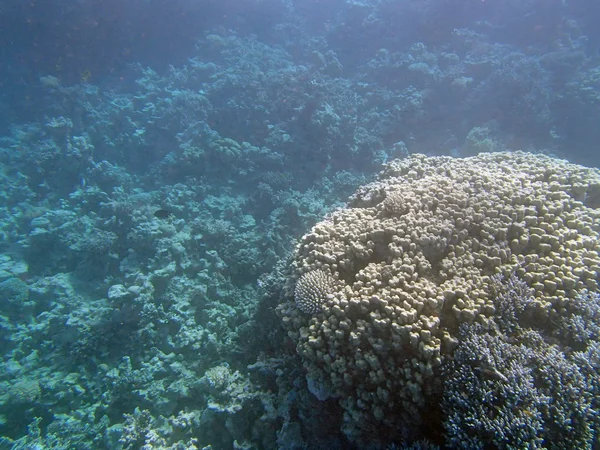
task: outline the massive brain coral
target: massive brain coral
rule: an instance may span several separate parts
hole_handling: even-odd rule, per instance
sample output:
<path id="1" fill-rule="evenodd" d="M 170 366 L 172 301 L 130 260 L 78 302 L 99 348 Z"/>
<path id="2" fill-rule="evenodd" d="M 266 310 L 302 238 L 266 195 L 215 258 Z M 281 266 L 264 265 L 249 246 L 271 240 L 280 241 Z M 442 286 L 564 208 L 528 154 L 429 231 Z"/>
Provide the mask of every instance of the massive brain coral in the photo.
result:
<path id="1" fill-rule="evenodd" d="M 300 310 L 292 297 L 277 308 L 290 337 L 296 342 L 310 381 L 339 398 L 344 411 L 344 429 L 350 437 L 372 426 L 383 427 L 405 437 L 407 428 L 422 425 L 425 410 L 435 415 L 441 389 L 440 368 L 445 358 L 450 358 L 456 346 L 461 323 L 492 327 L 496 310 L 490 285 L 493 274 L 516 275 L 534 291 L 529 314 L 540 323 L 550 323 L 564 312 L 581 289 L 598 290 L 600 267 L 600 171 L 539 155 L 517 152 L 502 152 L 461 159 L 416 155 L 387 164 L 377 181 L 358 190 L 344 209 L 338 210 L 304 236 L 296 248 L 292 268 L 294 281 L 314 278 L 327 279 L 327 295 L 319 296 L 323 303 L 306 313 Z"/>

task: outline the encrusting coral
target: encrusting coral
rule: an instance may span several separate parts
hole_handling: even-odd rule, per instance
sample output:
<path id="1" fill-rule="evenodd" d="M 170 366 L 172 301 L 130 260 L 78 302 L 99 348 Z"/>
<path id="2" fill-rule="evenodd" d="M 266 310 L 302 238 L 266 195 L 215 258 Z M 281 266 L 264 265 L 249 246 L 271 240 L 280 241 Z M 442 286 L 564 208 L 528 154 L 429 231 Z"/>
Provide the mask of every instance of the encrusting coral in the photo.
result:
<path id="1" fill-rule="evenodd" d="M 335 280 L 326 285 L 332 288 L 319 308 L 305 307 L 291 296 L 277 308 L 289 335 L 296 343 L 310 378 L 331 387 L 345 411 L 344 430 L 351 439 L 373 426 L 384 426 L 403 438 L 423 423 L 423 412 L 439 406 L 438 396 L 442 389 L 440 368 L 458 346 L 461 324 L 476 324 L 483 329 L 491 328 L 498 313 L 493 292 L 494 277 L 515 275 L 532 289 L 532 299 L 527 305 L 527 314 L 550 333 L 560 317 L 566 314 L 581 290 L 598 290 L 600 263 L 600 170 L 587 168 L 545 156 L 520 152 L 501 152 L 461 159 L 415 155 L 388 163 L 377 181 L 359 189 L 347 206 L 316 225 L 301 240 L 295 251 L 291 279 L 302 292 L 307 278 L 319 273 L 319 278 Z"/>

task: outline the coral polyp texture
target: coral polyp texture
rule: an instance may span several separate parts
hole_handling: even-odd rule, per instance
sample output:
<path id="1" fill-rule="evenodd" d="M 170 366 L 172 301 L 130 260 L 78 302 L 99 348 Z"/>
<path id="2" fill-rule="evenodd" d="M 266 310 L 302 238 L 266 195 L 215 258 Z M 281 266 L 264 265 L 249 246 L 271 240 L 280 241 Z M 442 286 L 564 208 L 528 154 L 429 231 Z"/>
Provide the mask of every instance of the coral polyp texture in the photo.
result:
<path id="1" fill-rule="evenodd" d="M 333 291 L 334 287 L 335 281 L 328 273 L 321 270 L 315 270 L 303 274 L 297 282 L 294 291 L 294 296 L 297 307 L 302 311 L 309 314 L 319 312 L 327 300 L 328 295 Z"/>
<path id="2" fill-rule="evenodd" d="M 415 155 L 387 164 L 376 181 L 357 190 L 346 206 L 318 224 L 299 241 L 293 258 L 291 283 L 297 281 L 296 292 L 310 292 L 305 297 L 323 299 L 320 285 L 306 289 L 307 276 L 336 281 L 322 284 L 332 289 L 318 309 L 309 301 L 311 315 L 303 313 L 306 304 L 290 297 L 277 308 L 289 336 L 295 341 L 308 373 L 308 378 L 328 387 L 344 408 L 344 432 L 352 438 L 375 427 L 385 427 L 389 436 L 407 437 L 425 427 L 424 411 L 430 421 L 439 413 L 439 397 L 443 383 L 440 367 L 450 359 L 459 342 L 461 324 L 491 330 L 501 318 L 493 286 L 498 276 L 520 278 L 532 292 L 524 314 L 549 333 L 583 290 L 598 290 L 600 263 L 600 171 L 545 156 L 520 152 L 500 152 L 461 159 Z"/>

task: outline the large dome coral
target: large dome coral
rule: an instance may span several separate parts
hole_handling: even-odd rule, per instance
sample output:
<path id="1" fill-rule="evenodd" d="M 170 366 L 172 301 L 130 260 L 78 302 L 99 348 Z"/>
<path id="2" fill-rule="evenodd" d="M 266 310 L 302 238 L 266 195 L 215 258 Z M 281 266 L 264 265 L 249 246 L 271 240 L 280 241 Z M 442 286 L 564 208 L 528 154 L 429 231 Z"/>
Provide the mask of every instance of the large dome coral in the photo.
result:
<path id="1" fill-rule="evenodd" d="M 527 316 L 550 332 L 554 323 L 569 311 L 570 305 L 582 290 L 597 291 L 600 269 L 600 171 L 544 156 L 519 152 L 502 152 L 461 159 L 416 155 L 387 164 L 377 181 L 358 189 L 347 206 L 316 225 L 302 238 L 296 249 L 292 267 L 293 283 L 313 272 L 329 279 L 329 293 L 320 309 L 312 309 L 310 315 L 300 310 L 291 297 L 277 308 L 290 337 L 296 342 L 311 383 L 339 398 L 345 413 L 345 430 L 349 437 L 372 426 L 386 427 L 402 436 L 411 434 L 406 429 L 422 427 L 424 412 L 439 413 L 439 398 L 444 383 L 440 368 L 458 346 L 461 324 L 477 324 L 483 329 L 493 328 L 499 311 L 492 286 L 500 274 L 507 279 L 514 275 L 531 287 L 532 299 L 527 305 Z"/>

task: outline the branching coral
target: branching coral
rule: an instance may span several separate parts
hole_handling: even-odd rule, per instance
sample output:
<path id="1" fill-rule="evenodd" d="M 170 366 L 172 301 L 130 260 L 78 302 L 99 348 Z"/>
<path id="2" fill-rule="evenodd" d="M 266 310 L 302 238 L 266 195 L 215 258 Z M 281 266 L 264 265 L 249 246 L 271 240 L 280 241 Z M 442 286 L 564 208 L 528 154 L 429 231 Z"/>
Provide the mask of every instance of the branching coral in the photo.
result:
<path id="1" fill-rule="evenodd" d="M 513 281 L 509 284 L 497 280 L 496 285 L 505 291 L 496 298 L 496 303 L 513 304 L 508 309 L 515 311 L 514 321 L 501 321 L 499 328 L 485 329 L 480 326 L 465 325 L 461 329 L 460 344 L 444 368 L 445 383 L 442 404 L 446 415 L 445 426 L 447 441 L 453 448 L 483 448 L 490 443 L 499 448 L 561 449 L 566 448 L 591 448 L 598 439 L 597 397 L 600 380 L 597 370 L 597 354 L 598 340 L 587 340 L 586 352 L 573 352 L 565 339 L 559 341 L 553 336 L 545 336 L 543 331 L 521 326 L 524 312 L 520 307 L 523 301 L 521 283 Z M 586 307 L 564 319 L 570 323 L 586 322 L 596 327 L 600 324 L 600 318 L 590 315 Z M 572 303 L 582 303 L 590 298 L 581 294 Z"/>

